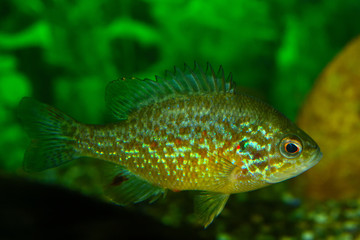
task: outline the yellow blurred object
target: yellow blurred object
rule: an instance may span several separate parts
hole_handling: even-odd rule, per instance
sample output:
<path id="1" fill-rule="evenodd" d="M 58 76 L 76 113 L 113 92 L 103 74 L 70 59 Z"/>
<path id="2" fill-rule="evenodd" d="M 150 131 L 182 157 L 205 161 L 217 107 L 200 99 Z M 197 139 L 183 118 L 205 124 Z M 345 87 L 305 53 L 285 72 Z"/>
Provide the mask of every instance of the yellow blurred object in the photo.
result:
<path id="1" fill-rule="evenodd" d="M 318 143 L 323 153 L 323 158 L 317 166 L 316 166 L 304 175 L 306 196 L 312 198 L 321 200 L 332 199 L 341 199 L 356 198 L 360 197 L 360 37 L 357 37 L 346 46 L 325 69 L 317 81 L 312 91 L 303 107 L 298 119 L 298 125 L 312 136 Z"/>

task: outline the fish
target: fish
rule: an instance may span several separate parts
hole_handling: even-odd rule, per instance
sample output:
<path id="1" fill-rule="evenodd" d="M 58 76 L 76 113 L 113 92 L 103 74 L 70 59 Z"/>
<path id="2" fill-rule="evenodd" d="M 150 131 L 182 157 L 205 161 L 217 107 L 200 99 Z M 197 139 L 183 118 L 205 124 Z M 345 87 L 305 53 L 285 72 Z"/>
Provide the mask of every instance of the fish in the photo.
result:
<path id="1" fill-rule="evenodd" d="M 239 90 L 230 74 L 226 76 L 221 65 L 217 73 L 208 63 L 205 70 L 197 62 L 193 68 L 187 65 L 182 69 L 175 67 L 173 71 L 166 71 L 164 76 L 155 76 L 155 80 L 132 77 L 115 80 L 106 85 L 105 101 L 113 117 L 113 122 L 101 125 L 81 123 L 56 108 L 40 102 L 30 97 L 24 97 L 19 103 L 18 116 L 30 138 L 31 142 L 24 155 L 24 169 L 29 172 L 46 170 L 83 157 L 95 158 L 110 163 L 104 193 L 109 200 L 120 205 L 127 205 L 147 200 L 153 202 L 169 190 L 174 192 L 187 191 L 195 191 L 195 212 L 199 219 L 199 223 L 206 228 L 222 211 L 231 194 L 250 191 L 283 181 L 301 174 L 319 162 L 322 156 L 319 146 L 312 138 L 276 109 L 264 102 Z"/>

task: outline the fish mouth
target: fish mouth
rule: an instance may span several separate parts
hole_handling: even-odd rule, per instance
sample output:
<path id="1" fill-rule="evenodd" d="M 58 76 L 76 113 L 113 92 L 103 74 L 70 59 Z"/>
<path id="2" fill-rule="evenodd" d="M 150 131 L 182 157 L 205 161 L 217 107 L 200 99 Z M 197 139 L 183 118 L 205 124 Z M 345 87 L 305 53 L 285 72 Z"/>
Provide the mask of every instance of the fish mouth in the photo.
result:
<path id="1" fill-rule="evenodd" d="M 322 152 L 318 148 L 316 154 L 314 154 L 310 160 L 300 166 L 296 166 L 296 165 L 293 167 L 283 171 L 284 172 L 273 174 L 271 175 L 266 177 L 265 181 L 268 183 L 276 183 L 292 178 L 301 174 L 314 166 L 319 162 L 322 157 Z"/>

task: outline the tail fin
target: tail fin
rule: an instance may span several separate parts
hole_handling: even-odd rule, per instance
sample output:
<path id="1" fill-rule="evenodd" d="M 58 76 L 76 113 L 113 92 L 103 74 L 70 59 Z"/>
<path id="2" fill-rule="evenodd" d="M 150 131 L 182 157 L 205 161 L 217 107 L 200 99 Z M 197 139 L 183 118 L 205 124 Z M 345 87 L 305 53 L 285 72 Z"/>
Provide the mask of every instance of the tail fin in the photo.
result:
<path id="1" fill-rule="evenodd" d="M 37 101 L 31 98 L 26 97 L 21 100 L 18 109 L 18 116 L 31 139 L 31 143 L 26 152 L 24 158 L 24 169 L 27 171 L 40 171 L 58 166 L 66 162 L 68 162 L 76 158 L 74 149 L 72 143 L 74 140 L 72 136 L 77 123 L 76 121 L 52 107 Z"/>

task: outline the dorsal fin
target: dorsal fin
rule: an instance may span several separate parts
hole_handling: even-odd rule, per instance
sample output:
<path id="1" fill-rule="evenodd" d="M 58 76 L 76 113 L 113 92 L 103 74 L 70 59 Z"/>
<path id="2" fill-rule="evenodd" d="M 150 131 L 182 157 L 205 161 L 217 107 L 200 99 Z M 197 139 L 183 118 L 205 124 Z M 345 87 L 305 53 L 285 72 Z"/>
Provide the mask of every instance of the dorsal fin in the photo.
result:
<path id="1" fill-rule="evenodd" d="M 203 71 L 201 67 L 196 63 L 192 70 L 188 65 L 185 64 L 184 70 L 174 67 L 174 72 L 166 71 L 164 77 L 155 76 L 156 80 L 133 78 L 116 80 L 109 83 L 106 89 L 106 101 L 116 120 L 126 119 L 130 112 L 158 101 L 162 101 L 180 95 L 189 95 L 209 93 L 234 92 L 234 85 L 231 74 L 226 78 L 225 77 L 222 66 L 220 66 L 218 72 L 216 74 L 210 64 L 208 62 L 206 71 Z"/>

